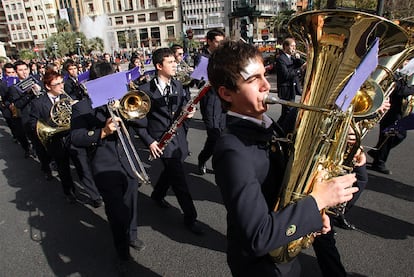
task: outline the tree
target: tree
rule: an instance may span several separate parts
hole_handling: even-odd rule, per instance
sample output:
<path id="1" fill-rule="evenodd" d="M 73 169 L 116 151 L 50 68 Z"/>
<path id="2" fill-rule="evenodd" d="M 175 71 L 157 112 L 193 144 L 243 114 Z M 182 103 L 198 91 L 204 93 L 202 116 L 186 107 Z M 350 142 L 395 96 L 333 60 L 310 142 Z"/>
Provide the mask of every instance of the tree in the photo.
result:
<path id="1" fill-rule="evenodd" d="M 22 60 L 31 60 L 35 58 L 36 58 L 36 53 L 30 49 L 22 49 L 20 50 L 19 51 L 19 58 Z"/>
<path id="2" fill-rule="evenodd" d="M 77 53 L 78 51 L 77 47 L 78 47 L 77 41 L 80 37 L 82 47 L 81 52 L 89 53 L 94 50 L 102 52 L 104 48 L 104 44 L 102 39 L 97 37 L 96 38 L 88 39 L 86 37 L 82 32 L 58 32 L 60 33 L 54 34 L 47 39 L 45 43 L 46 51 L 49 55 L 55 55 L 62 56 L 66 55 L 70 53 Z M 53 47 L 54 43 L 56 43 L 57 47 L 56 51 Z"/>
<path id="3" fill-rule="evenodd" d="M 58 21 L 57 19 L 56 25 L 58 32 L 58 33 L 67 32 L 71 31 L 71 27 L 69 23 L 66 19 L 59 19 Z"/>
<path id="4" fill-rule="evenodd" d="M 275 36 L 280 37 L 284 37 L 288 35 L 288 23 L 292 16 L 295 12 L 294 10 L 285 10 L 281 12 L 276 16 L 271 18 L 271 19 L 268 24 L 268 27 L 274 31 Z"/>

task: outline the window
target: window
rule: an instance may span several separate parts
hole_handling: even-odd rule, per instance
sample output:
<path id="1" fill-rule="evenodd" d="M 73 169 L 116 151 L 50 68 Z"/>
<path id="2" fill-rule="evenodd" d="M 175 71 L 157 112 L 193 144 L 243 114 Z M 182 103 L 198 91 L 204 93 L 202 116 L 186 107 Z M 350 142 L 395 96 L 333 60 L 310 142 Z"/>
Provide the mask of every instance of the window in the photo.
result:
<path id="1" fill-rule="evenodd" d="M 149 47 L 148 32 L 146 28 L 142 28 L 144 29 L 140 29 L 139 32 L 140 40 L 143 47 Z"/>
<path id="2" fill-rule="evenodd" d="M 174 16 L 173 11 L 165 11 L 165 18 L 166 20 L 170 20 L 174 19 Z"/>
<path id="3" fill-rule="evenodd" d="M 149 8 L 157 8 L 157 0 L 149 0 L 148 3 Z"/>
<path id="4" fill-rule="evenodd" d="M 158 16 L 157 12 L 153 12 L 155 13 L 150 13 L 150 21 L 158 21 Z"/>
<path id="5" fill-rule="evenodd" d="M 152 46 L 157 46 L 161 45 L 160 36 L 160 31 L 159 27 L 154 27 L 152 28 L 151 29 L 151 38 Z"/>
<path id="6" fill-rule="evenodd" d="M 175 31 L 174 26 L 167 26 L 167 37 L 170 38 L 174 38 L 175 36 Z"/>
<path id="7" fill-rule="evenodd" d="M 115 25 L 123 25 L 123 18 L 121 17 L 115 17 Z"/>
<path id="8" fill-rule="evenodd" d="M 126 19 L 127 24 L 133 24 L 134 22 L 134 15 L 128 15 L 127 14 Z"/>
<path id="9" fill-rule="evenodd" d="M 146 19 L 145 14 L 138 14 L 138 22 L 146 22 Z"/>

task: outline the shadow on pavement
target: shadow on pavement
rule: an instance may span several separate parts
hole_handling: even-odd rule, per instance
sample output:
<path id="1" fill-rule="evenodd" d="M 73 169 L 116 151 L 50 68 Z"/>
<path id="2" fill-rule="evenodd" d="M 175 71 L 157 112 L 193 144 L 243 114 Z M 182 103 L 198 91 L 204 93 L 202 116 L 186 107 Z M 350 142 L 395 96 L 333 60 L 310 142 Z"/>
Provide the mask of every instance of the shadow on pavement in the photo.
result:
<path id="1" fill-rule="evenodd" d="M 19 216 L 19 220 L 27 220 L 27 236 L 9 235 L 20 241 L 10 242 L 16 245 L 12 254 L 31 255 L 30 251 L 37 248 L 39 244 L 54 276 L 117 276 L 116 261 L 116 254 L 113 244 L 109 226 L 103 215 L 103 207 L 93 210 L 81 204 L 70 204 L 65 200 L 60 183 L 56 178 L 50 181 L 46 181 L 41 173 L 39 163 L 32 159 L 24 159 L 22 155 L 15 155 L 21 151 L 19 145 L 13 143 L 9 134 L 4 128 L 0 128 L 0 159 L 4 161 L 4 168 L 3 172 L 8 184 L 15 191 L 15 198 L 11 201 L 19 211 L 27 212 L 26 215 Z M 150 270 L 140 265 L 136 262 L 131 262 L 130 268 L 132 272 L 138 273 L 142 276 L 158 276 Z M 30 269 L 33 264 L 42 263 L 31 261 L 24 270 Z M 17 224 L 25 226 L 25 222 Z M 42 272 L 47 272 L 44 267 Z"/>

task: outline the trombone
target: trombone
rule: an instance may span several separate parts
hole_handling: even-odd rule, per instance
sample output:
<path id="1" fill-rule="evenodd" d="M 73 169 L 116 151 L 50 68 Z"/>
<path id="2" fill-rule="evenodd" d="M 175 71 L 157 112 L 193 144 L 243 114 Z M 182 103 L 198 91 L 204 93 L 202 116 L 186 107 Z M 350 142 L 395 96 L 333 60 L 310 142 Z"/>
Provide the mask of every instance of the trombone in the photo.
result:
<path id="1" fill-rule="evenodd" d="M 132 170 L 141 183 L 146 184 L 150 184 L 150 180 L 148 175 L 145 170 L 143 163 L 139 157 L 125 124 L 122 120 L 118 123 L 115 119 L 115 117 L 122 117 L 127 120 L 140 119 L 144 118 L 149 111 L 151 106 L 151 100 L 144 92 L 136 90 L 134 91 L 130 91 L 123 96 L 121 100 L 116 100 L 112 99 L 108 101 L 107 106 L 108 110 L 116 128 L 116 132 L 124 150 L 129 163 Z"/>

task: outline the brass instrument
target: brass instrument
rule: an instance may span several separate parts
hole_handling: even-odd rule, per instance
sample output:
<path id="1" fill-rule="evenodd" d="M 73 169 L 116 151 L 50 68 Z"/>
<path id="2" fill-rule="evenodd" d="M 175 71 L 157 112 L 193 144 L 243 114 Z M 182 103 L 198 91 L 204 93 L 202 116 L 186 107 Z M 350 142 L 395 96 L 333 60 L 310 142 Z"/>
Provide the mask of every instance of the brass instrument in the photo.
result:
<path id="1" fill-rule="evenodd" d="M 141 91 L 136 90 L 134 91 L 130 91 L 123 96 L 120 101 L 116 100 L 110 100 L 107 105 L 111 118 L 116 122 L 114 119 L 121 116 L 127 120 L 140 119 L 144 118 L 151 108 L 151 101 L 148 95 Z M 142 162 L 139 157 L 128 131 L 122 119 L 119 124 L 116 124 L 116 132 L 124 150 L 127 158 L 132 170 L 142 184 L 150 184 L 149 177 L 146 172 Z"/>
<path id="2" fill-rule="evenodd" d="M 382 90 L 384 100 L 390 97 L 396 86 L 395 72 L 400 68 L 405 61 L 414 57 L 414 22 L 405 20 L 398 20 L 396 23 L 407 32 L 408 40 L 408 45 L 398 53 L 394 54 L 391 53 L 387 56 L 381 57 L 379 60 L 379 64 L 376 70 L 371 74 L 371 78 L 369 81 L 377 83 L 379 87 L 376 89 Z M 375 116 L 371 116 L 372 114 L 362 116 L 358 115 L 355 116 L 358 121 L 355 125 L 361 134 L 361 139 L 385 116 L 385 112 L 381 113 L 377 113 Z M 362 91 L 365 88 L 361 88 Z"/>
<path id="3" fill-rule="evenodd" d="M 183 59 L 177 66 L 177 71 L 175 77 L 178 80 L 185 86 L 189 85 L 191 83 L 192 79 L 190 76 L 190 75 L 193 70 Z"/>
<path id="4" fill-rule="evenodd" d="M 402 117 L 405 117 L 412 113 L 414 109 L 414 95 L 409 95 L 403 100 L 402 107 Z M 407 85 L 410 86 L 414 86 L 414 74 L 413 74 L 408 78 L 407 83 Z"/>
<path id="5" fill-rule="evenodd" d="M 78 101 L 72 99 L 66 92 L 62 91 L 59 101 L 53 104 L 50 111 L 50 119 L 54 126 L 52 126 L 40 120 L 37 121 L 36 125 L 36 129 L 37 135 L 42 144 L 46 147 L 47 144 L 52 137 L 57 134 L 64 131 L 68 131 L 70 128 L 70 123 L 72 111 L 72 105 Z"/>
<path id="6" fill-rule="evenodd" d="M 340 10 L 322 10 L 303 13 L 291 19 L 288 25 L 291 34 L 303 41 L 307 48 L 307 68 L 300 106 L 306 107 L 299 110 L 296 122 L 296 130 L 292 137 L 294 141 L 284 178 L 282 191 L 279 195 L 275 211 L 282 209 L 286 206 L 308 195 L 312 190 L 315 182 L 315 178 L 322 169 L 326 172 L 325 180 L 342 174 L 352 169 L 342 165 L 343 158 L 346 148 L 348 131 L 352 119 L 354 104 L 349 107 L 338 107 L 335 103 L 349 79 L 362 60 L 367 51 L 376 38 L 379 38 L 380 56 L 398 53 L 406 46 L 407 36 L 401 28 L 389 21 L 377 16 L 360 12 Z M 304 236 L 268 253 L 276 263 L 283 263 L 292 260 L 302 249 L 311 246 L 314 237 L 313 233 Z"/>

